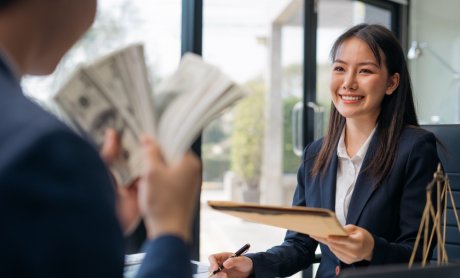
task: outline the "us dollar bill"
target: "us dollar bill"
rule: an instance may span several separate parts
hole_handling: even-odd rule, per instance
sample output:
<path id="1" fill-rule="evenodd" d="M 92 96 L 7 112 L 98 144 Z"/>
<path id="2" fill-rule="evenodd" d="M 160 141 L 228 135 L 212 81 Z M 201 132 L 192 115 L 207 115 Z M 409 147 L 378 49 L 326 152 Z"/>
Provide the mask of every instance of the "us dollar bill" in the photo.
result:
<path id="1" fill-rule="evenodd" d="M 114 106 L 125 120 L 135 132 L 138 136 L 141 132 L 141 126 L 137 119 L 139 118 L 137 114 L 140 108 L 135 106 L 136 102 L 133 101 L 133 97 L 135 90 L 133 82 L 126 73 L 126 65 L 123 60 L 121 53 L 115 53 L 89 66 L 82 69 L 86 76 L 93 81 Z"/>
<path id="2" fill-rule="evenodd" d="M 79 70 L 60 91 L 55 97 L 55 100 L 66 114 L 71 115 L 74 122 L 92 138 L 97 147 L 101 148 L 104 142 L 104 138 L 107 128 L 112 128 L 116 130 L 120 138 L 121 150 L 117 159 L 111 166 L 114 175 L 118 182 L 123 185 L 131 183 L 139 173 L 141 166 L 141 160 L 138 142 L 139 135 L 132 123 L 125 118 L 125 114 L 120 113 L 119 105 L 114 102 L 112 98 L 105 94 L 103 90 L 92 80 L 84 70 Z"/>
<path id="3" fill-rule="evenodd" d="M 158 117 L 154 107 L 154 100 L 151 86 L 149 80 L 147 67 L 145 61 L 144 50 L 143 46 L 139 44 L 136 44 L 123 49 L 119 52 L 120 59 L 119 60 L 123 67 L 126 76 L 126 80 L 129 80 L 134 92 L 130 94 L 133 103 L 136 108 L 136 115 L 141 127 L 144 132 L 152 136 L 156 136 L 157 122 Z"/>

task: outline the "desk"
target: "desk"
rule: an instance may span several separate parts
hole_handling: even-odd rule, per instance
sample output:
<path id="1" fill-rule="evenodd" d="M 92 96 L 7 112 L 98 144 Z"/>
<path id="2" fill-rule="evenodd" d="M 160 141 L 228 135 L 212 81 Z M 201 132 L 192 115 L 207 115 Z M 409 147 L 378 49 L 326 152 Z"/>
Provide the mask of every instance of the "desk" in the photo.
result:
<path id="1" fill-rule="evenodd" d="M 125 257 L 124 278 L 134 278 L 137 273 L 145 255 L 145 253 L 137 253 L 139 254 L 126 255 Z M 209 273 L 208 272 L 208 265 L 203 263 L 191 260 L 193 278 L 208 278 Z"/>

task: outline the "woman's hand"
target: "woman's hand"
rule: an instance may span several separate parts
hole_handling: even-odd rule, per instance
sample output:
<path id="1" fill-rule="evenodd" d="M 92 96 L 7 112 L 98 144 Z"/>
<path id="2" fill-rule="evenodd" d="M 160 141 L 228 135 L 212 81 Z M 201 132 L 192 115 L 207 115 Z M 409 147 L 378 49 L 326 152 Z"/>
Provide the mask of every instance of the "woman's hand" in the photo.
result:
<path id="1" fill-rule="evenodd" d="M 331 251 L 343 262 L 347 264 L 351 264 L 360 261 L 364 260 L 371 261 L 374 247 L 374 238 L 367 230 L 357 226 L 353 225 L 347 225 L 343 227 L 348 234 L 348 236 L 330 236 L 326 238 L 322 237 L 310 237 L 321 243 L 328 246 Z"/>
<path id="2" fill-rule="evenodd" d="M 219 268 L 219 267 L 223 262 L 224 269 L 211 277 L 222 278 L 241 278 L 249 276 L 253 268 L 253 263 L 251 259 L 245 256 L 231 257 L 233 253 L 228 252 L 219 253 L 210 255 L 208 259 L 210 263 L 209 272 L 211 273 Z"/>
<path id="3" fill-rule="evenodd" d="M 138 201 L 138 179 L 135 179 L 131 184 L 122 186 L 120 185 L 115 185 L 116 199 L 116 208 L 118 217 L 124 234 L 130 234 L 138 225 L 141 218 Z M 109 167 L 116 159 L 121 148 L 118 136 L 114 129 L 107 129 L 105 134 L 104 143 L 100 152 L 101 157 Z"/>

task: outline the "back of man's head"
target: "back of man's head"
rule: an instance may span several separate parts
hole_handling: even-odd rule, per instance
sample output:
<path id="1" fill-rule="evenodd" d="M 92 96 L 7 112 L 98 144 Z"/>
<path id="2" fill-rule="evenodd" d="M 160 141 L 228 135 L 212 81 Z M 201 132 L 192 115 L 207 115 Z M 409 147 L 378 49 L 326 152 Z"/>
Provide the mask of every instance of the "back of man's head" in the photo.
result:
<path id="1" fill-rule="evenodd" d="M 13 3 L 14 2 L 16 1 L 14 0 L 0 0 L 0 9 L 1 9 Z"/>

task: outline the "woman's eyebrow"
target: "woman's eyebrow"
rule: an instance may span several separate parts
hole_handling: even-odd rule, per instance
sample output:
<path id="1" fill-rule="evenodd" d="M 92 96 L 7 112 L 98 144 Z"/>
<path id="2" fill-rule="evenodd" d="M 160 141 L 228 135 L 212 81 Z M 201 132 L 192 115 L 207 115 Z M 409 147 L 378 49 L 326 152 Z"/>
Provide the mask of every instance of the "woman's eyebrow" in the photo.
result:
<path id="1" fill-rule="evenodd" d="M 374 62 L 372 61 L 366 61 L 358 63 L 359 66 L 364 66 L 369 65 L 373 66 L 377 68 L 380 68 L 380 66 Z M 334 62 L 334 63 L 349 64 L 344 61 L 340 59 L 335 59 Z"/>

